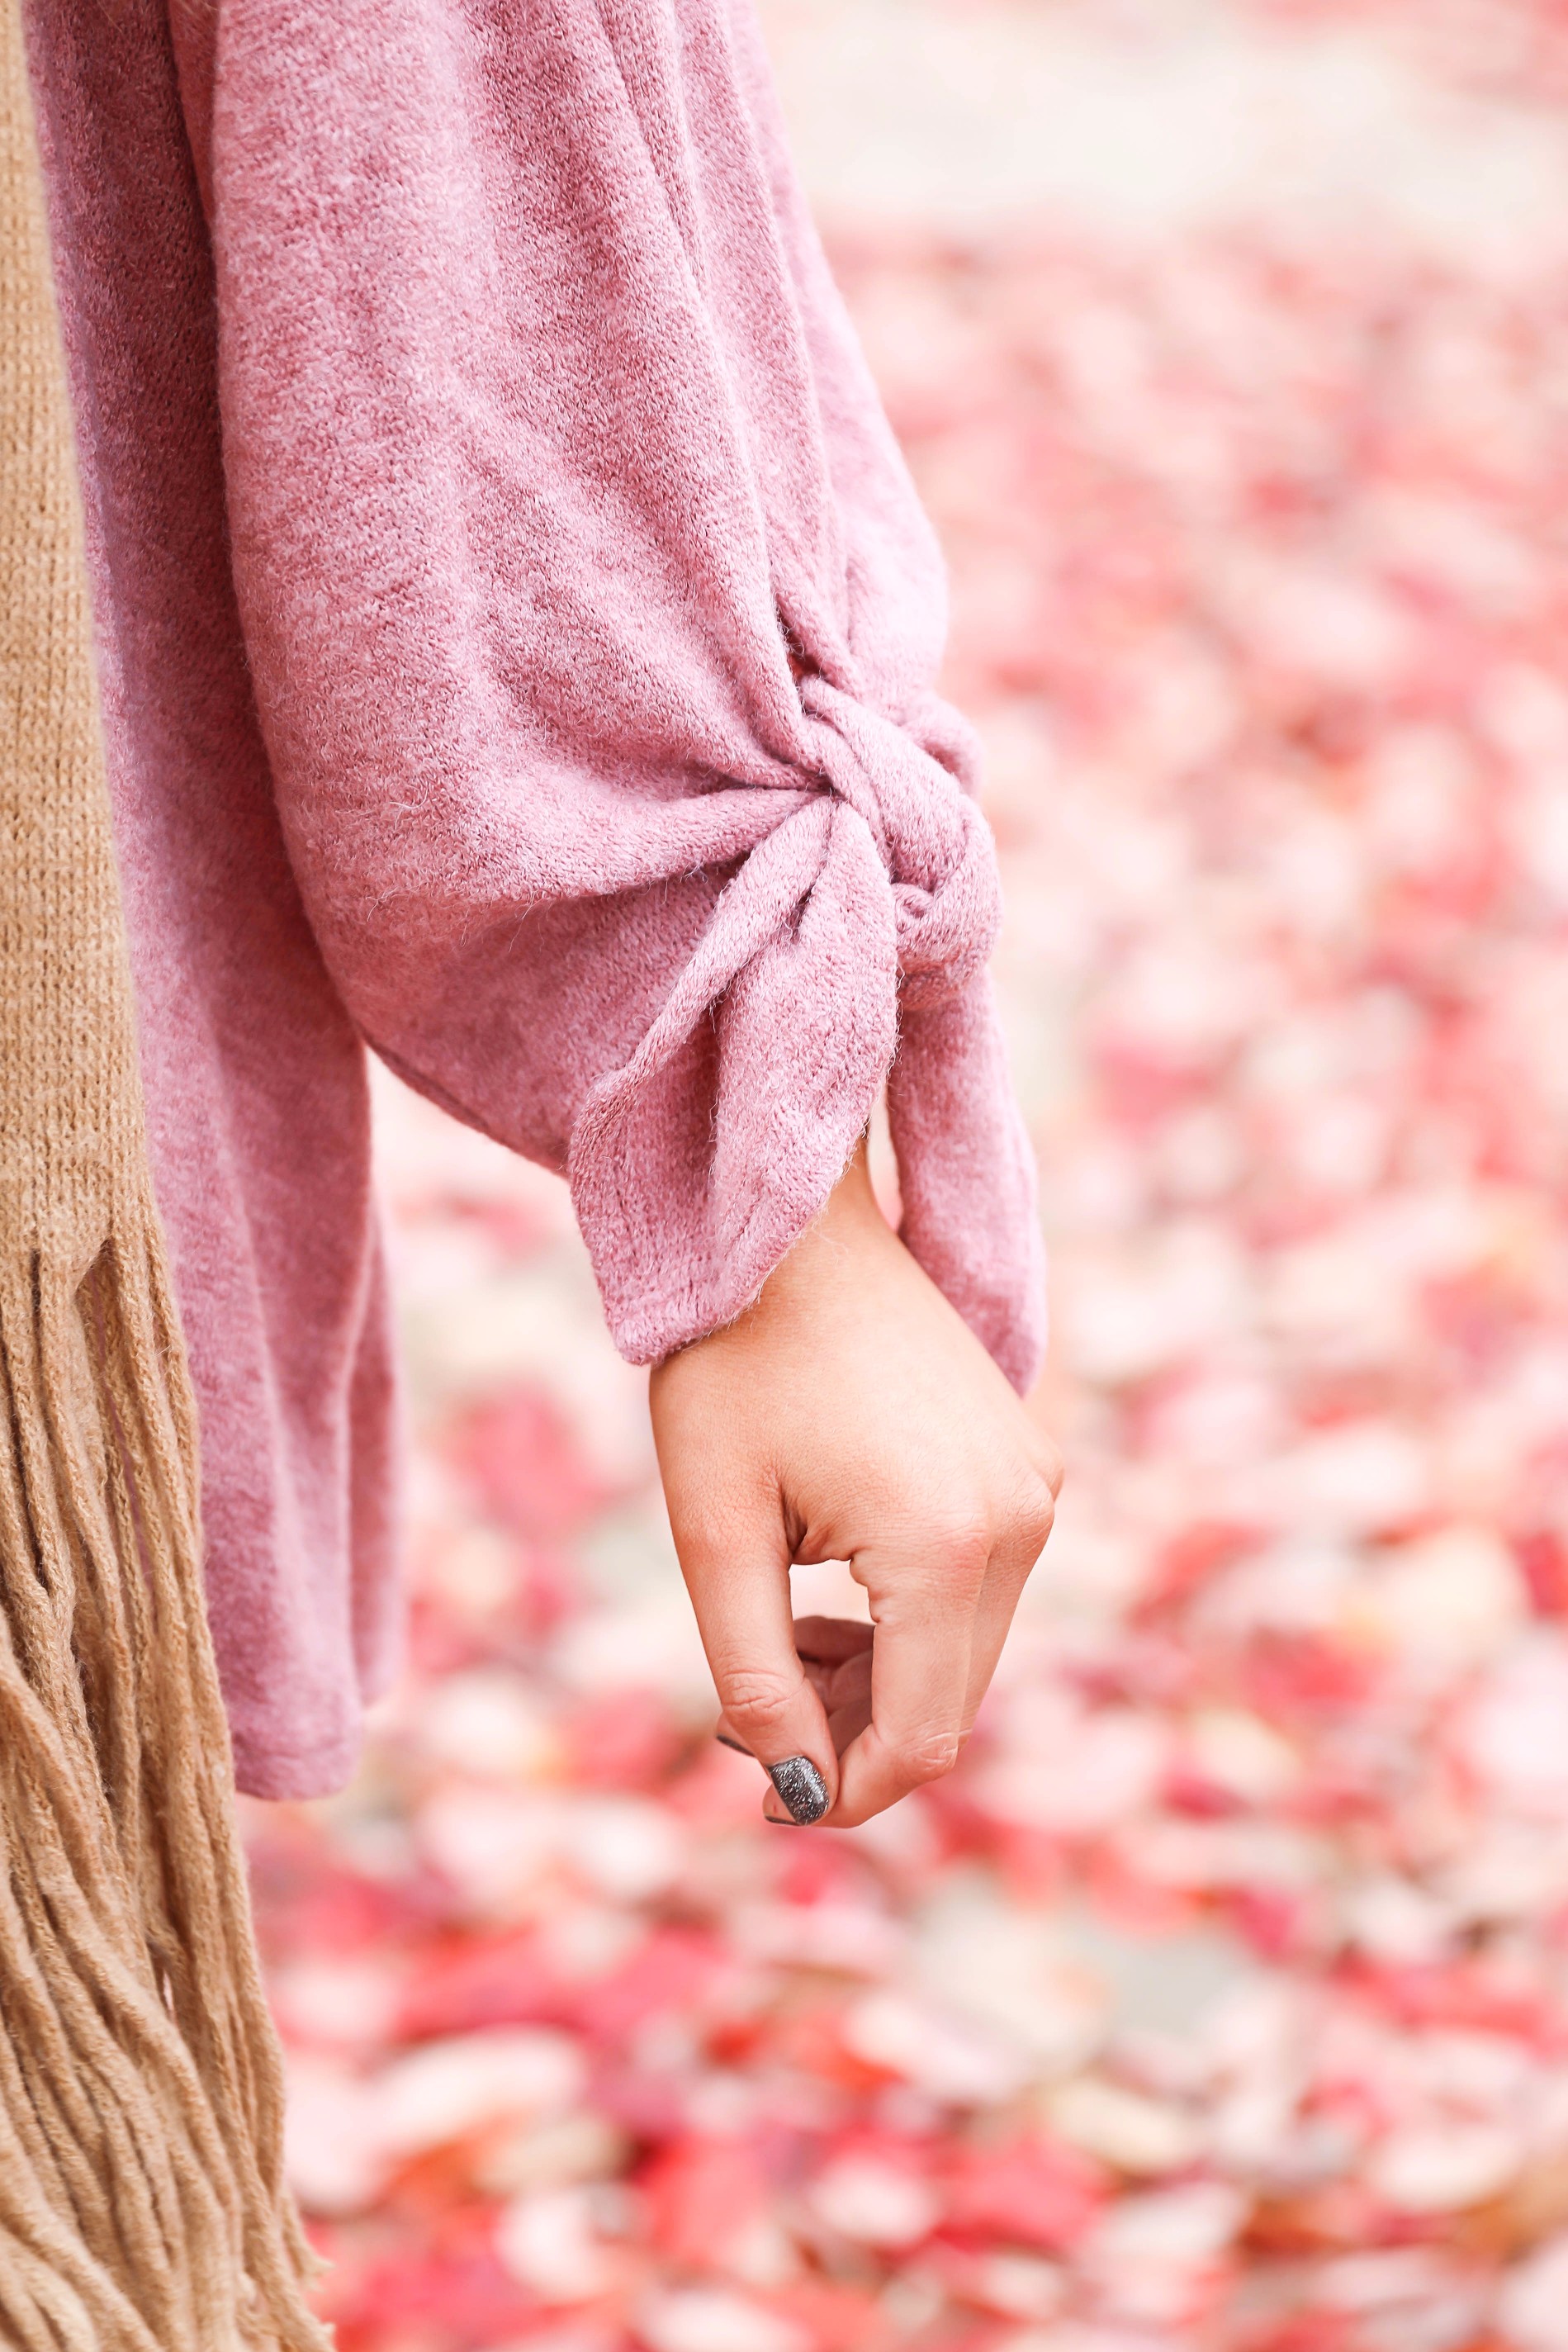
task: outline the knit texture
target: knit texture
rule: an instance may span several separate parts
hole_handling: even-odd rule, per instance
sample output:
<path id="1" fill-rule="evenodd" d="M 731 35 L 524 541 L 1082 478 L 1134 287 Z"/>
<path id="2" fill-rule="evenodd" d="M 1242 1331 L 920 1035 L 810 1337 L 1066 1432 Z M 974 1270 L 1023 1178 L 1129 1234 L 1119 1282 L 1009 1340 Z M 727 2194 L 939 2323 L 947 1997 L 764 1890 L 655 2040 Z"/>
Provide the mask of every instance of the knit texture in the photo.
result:
<path id="1" fill-rule="evenodd" d="M 0 34 L 0 2337 L 21 2352 L 225 2352 L 239 2346 L 324 2347 L 300 2296 L 305 2249 L 281 2183 L 281 2067 L 260 1987 L 235 1822 L 227 1738 L 201 1589 L 193 1412 L 149 1179 L 124 944 L 91 667 L 81 521 L 16 0 L 4 0 Z"/>
<path id="2" fill-rule="evenodd" d="M 202 1412 L 211 1611 L 244 1784 L 277 1794 L 329 1786 L 352 1760 L 359 1694 L 388 1667 L 390 1387 L 370 1191 L 361 1040 L 456 1116 L 569 1177 L 617 1344 L 649 1360 L 733 1317 L 823 1203 L 886 1080 L 909 1245 L 1019 1386 L 1039 1361 L 1042 1300 L 1030 1173 L 984 966 L 998 919 L 996 872 L 967 729 L 933 691 L 946 626 L 941 563 L 795 184 L 749 0 L 29 0 L 85 479 L 113 799 L 141 1023 L 153 1159 Z"/>

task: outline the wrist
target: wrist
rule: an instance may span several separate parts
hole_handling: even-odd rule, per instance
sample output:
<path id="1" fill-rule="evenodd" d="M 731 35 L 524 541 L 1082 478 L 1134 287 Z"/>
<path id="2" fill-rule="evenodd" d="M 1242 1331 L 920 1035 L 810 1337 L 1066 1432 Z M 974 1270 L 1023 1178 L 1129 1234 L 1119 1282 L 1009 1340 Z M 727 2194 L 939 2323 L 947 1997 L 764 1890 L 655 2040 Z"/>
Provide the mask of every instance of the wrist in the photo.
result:
<path id="1" fill-rule="evenodd" d="M 902 1246 L 881 1210 L 871 1179 L 866 1144 L 862 1137 L 822 1208 L 766 1281 L 759 1304 L 777 1309 L 789 1298 L 819 1291 L 826 1285 L 839 1290 L 854 1267 L 892 1254 L 902 1255 Z"/>

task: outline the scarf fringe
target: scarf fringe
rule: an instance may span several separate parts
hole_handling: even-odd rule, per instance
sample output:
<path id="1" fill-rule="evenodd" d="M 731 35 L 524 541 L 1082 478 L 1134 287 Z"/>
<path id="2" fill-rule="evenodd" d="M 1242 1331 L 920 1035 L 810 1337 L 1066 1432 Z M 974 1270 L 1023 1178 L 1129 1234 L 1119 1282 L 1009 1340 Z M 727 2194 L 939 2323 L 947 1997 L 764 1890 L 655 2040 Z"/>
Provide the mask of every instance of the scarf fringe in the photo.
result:
<path id="1" fill-rule="evenodd" d="M 229 1742 L 204 1612 L 200 1560 L 194 1415 L 155 1213 L 149 1200 L 119 1214 L 89 1265 L 46 1242 L 0 1259 L 0 2340 L 46 2352 L 322 2352 L 330 2338 L 303 2300 L 315 2264 L 282 2179 L 282 2063 L 260 1982 L 235 1818 Z"/>

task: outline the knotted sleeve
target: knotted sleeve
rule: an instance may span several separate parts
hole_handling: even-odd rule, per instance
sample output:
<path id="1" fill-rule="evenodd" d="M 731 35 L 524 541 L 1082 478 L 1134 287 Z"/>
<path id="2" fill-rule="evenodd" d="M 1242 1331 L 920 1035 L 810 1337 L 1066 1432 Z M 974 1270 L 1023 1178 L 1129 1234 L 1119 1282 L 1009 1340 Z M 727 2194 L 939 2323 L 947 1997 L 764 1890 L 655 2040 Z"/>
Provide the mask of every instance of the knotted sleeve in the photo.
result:
<path id="1" fill-rule="evenodd" d="M 1020 1386 L 1039 1359 L 1039 1277 L 1030 1176 L 983 969 L 998 914 L 995 867 L 960 725 L 930 690 L 944 626 L 939 562 L 787 173 L 753 27 L 724 0 L 226 0 L 181 58 L 215 256 L 222 415 L 235 581 L 282 821 L 306 905 L 339 991 L 368 1041 L 413 1084 L 515 1149 L 567 1171 L 618 1345 L 648 1361 L 733 1316 L 823 1203 L 887 1078 L 910 1244 Z"/>

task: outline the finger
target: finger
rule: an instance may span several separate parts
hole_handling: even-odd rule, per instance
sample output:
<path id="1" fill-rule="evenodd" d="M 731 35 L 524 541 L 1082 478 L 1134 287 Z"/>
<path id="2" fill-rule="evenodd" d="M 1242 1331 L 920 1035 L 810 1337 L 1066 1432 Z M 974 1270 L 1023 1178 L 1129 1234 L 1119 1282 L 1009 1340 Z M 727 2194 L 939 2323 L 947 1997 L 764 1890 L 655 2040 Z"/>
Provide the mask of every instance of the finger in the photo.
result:
<path id="1" fill-rule="evenodd" d="M 821 1818 L 836 1799 L 837 1755 L 821 1703 L 796 1651 L 789 1604 L 788 1552 L 780 1515 L 760 1508 L 752 1515 L 727 1512 L 721 1520 L 674 1528 L 676 1546 L 722 1710 L 721 1727 L 765 1768 L 783 1800 L 782 1805 L 764 1804 L 769 1817 L 807 1822 Z"/>
<path id="2" fill-rule="evenodd" d="M 967 1740 L 1000 1658 L 1029 1572 L 993 1558 L 979 1595 L 973 1621 L 962 1729 L 963 1739 Z"/>
<path id="3" fill-rule="evenodd" d="M 798 1653 L 805 1661 L 826 1665 L 838 1664 L 871 1650 L 874 1629 L 872 1624 L 860 1620 L 809 1615 L 794 1619 L 794 1637 Z"/>
<path id="4" fill-rule="evenodd" d="M 852 1565 L 866 1585 L 875 1628 L 872 1675 L 872 1720 L 842 1757 L 834 1826 L 853 1826 L 951 1769 L 968 1728 L 966 1719 L 974 1618 L 988 1565 L 990 1547 L 978 1530 L 962 1532 L 936 1546 L 924 1535 L 910 1544 L 863 1554 Z"/>
<path id="5" fill-rule="evenodd" d="M 795 1644 L 806 1674 L 823 1707 L 836 1752 L 840 1754 L 871 1718 L 871 1659 L 873 1628 L 862 1621 L 809 1617 L 794 1620 Z M 721 1742 L 749 1754 L 735 1726 L 722 1716 L 716 1733 Z"/>
<path id="6" fill-rule="evenodd" d="M 837 1753 L 841 1756 L 872 1720 L 874 1627 L 853 1621 L 817 1621 L 822 1630 L 802 1631 L 802 1621 L 797 1620 L 796 1638 L 808 1675 L 822 1703 Z"/>
<path id="7" fill-rule="evenodd" d="M 1041 1555 L 1051 1528 L 1059 1479 L 1054 1486 L 1047 1476 L 1044 1492 L 1019 1497 L 1000 1541 L 992 1551 L 977 1603 L 972 1629 L 968 1686 L 966 1700 L 964 1731 L 967 1738 L 993 1676 L 1028 1580 Z"/>
<path id="8" fill-rule="evenodd" d="M 833 1670 L 817 1685 L 838 1754 L 841 1758 L 873 1718 L 873 1650 L 868 1649 Z"/>

